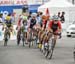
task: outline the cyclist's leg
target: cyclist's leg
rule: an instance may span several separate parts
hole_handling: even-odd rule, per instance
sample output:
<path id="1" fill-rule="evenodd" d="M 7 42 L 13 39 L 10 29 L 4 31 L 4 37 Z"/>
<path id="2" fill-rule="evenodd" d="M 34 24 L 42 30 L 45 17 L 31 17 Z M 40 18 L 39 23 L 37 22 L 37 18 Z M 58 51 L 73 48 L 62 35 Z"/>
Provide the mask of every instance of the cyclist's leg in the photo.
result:
<path id="1" fill-rule="evenodd" d="M 33 27 L 31 30 L 31 36 L 33 40 L 34 29 Z"/>
<path id="2" fill-rule="evenodd" d="M 54 35 L 54 47 L 55 47 L 57 39 L 57 35 Z"/>
<path id="3" fill-rule="evenodd" d="M 17 32 L 17 44 L 20 44 L 21 36 L 20 37 L 21 33 L 20 28 Z"/>
<path id="4" fill-rule="evenodd" d="M 31 40 L 30 39 L 30 34 L 31 28 L 28 28 L 27 35 L 27 41 Z"/>
<path id="5" fill-rule="evenodd" d="M 9 36 L 10 39 L 11 34 L 10 29 L 11 28 L 7 26 L 8 30 L 8 32 L 7 32 Z"/>
<path id="6" fill-rule="evenodd" d="M 25 32 L 25 39 L 27 39 L 27 32 Z"/>
<path id="7" fill-rule="evenodd" d="M 13 26 L 11 24 L 10 29 L 12 33 L 13 30 Z"/>
<path id="8" fill-rule="evenodd" d="M 29 30 L 27 33 L 27 42 L 29 38 Z"/>
<path id="9" fill-rule="evenodd" d="M 25 34 L 24 40 L 25 38 L 25 42 L 27 45 L 27 32 L 25 32 L 25 33 L 24 36 Z"/>
<path id="10" fill-rule="evenodd" d="M 5 27 L 3 25 L 2 30 L 3 31 Z"/>

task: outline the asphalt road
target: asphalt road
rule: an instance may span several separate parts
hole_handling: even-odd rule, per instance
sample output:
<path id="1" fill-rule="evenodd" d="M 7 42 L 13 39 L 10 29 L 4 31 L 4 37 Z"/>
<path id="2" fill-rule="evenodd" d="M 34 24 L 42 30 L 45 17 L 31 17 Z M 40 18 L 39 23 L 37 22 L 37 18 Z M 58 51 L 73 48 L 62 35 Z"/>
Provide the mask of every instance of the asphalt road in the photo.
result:
<path id="1" fill-rule="evenodd" d="M 6 47 L 3 46 L 3 42 L 1 40 L 0 45 L 0 64 L 75 64 L 74 62 L 73 55 L 73 51 L 75 40 L 75 38 L 68 38 L 64 36 L 62 39 L 57 41 L 56 47 L 54 51 L 53 58 L 51 60 L 45 59 L 44 55 L 40 52 L 40 50 L 33 47 L 32 48 L 28 48 L 28 46 L 24 47 L 23 48 L 22 43 L 18 46 L 16 45 L 16 41 L 9 41 L 8 46 Z"/>

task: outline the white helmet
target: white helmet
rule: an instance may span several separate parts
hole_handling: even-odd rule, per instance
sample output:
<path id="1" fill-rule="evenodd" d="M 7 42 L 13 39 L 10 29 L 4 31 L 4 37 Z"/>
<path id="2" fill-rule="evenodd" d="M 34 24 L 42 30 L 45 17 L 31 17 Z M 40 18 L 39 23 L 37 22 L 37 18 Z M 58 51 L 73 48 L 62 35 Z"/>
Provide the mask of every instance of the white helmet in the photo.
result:
<path id="1" fill-rule="evenodd" d="M 57 15 L 53 15 L 52 18 L 52 20 L 59 20 L 59 17 Z"/>
<path id="2" fill-rule="evenodd" d="M 37 17 L 37 13 L 33 13 L 32 12 L 31 17 Z"/>

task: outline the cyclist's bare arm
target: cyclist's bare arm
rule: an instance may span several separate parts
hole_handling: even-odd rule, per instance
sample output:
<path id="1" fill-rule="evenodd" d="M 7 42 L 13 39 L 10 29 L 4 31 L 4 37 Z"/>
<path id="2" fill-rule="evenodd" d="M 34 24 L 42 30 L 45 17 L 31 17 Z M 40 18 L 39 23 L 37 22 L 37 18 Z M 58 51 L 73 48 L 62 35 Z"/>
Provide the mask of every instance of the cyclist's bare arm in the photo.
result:
<path id="1" fill-rule="evenodd" d="M 57 31 L 61 33 L 62 31 L 62 29 L 57 29 L 59 30 Z"/>
<path id="2" fill-rule="evenodd" d="M 49 31 L 47 32 L 53 32 L 53 31 L 49 26 L 47 30 Z"/>
<path id="3" fill-rule="evenodd" d="M 58 32 L 62 33 L 60 32 L 62 32 L 62 27 L 60 21 L 59 23 Z"/>
<path id="4" fill-rule="evenodd" d="M 2 23 L 3 27 L 2 28 L 3 31 L 5 29 L 6 25 L 5 23 Z"/>

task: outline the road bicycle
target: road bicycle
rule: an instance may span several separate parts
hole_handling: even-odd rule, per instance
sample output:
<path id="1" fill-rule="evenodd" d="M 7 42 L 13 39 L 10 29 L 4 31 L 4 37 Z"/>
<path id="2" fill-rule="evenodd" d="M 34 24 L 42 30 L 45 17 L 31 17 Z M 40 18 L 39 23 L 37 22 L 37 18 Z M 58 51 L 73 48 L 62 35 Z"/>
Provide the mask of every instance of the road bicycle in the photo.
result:
<path id="1" fill-rule="evenodd" d="M 9 40 L 10 36 L 10 32 L 8 28 L 6 26 L 4 34 L 4 46 L 7 46 L 7 44 Z"/>
<path id="2" fill-rule="evenodd" d="M 49 59 L 52 59 L 53 53 L 55 47 L 56 41 L 54 38 L 53 33 L 50 34 L 52 35 L 49 41 L 50 42 L 45 44 L 46 48 L 46 52 L 45 57 Z M 60 36 L 60 34 L 58 33 L 55 35 Z"/>

